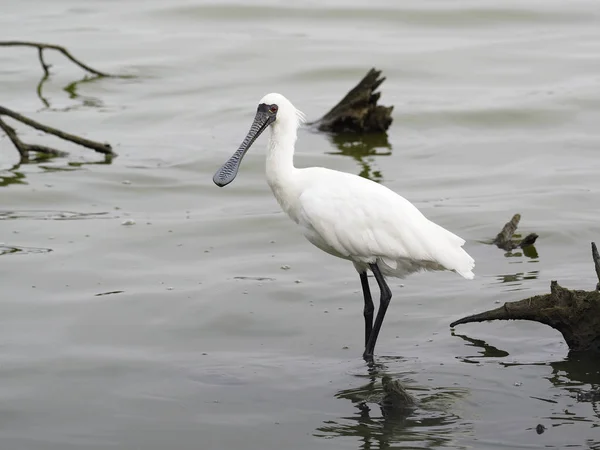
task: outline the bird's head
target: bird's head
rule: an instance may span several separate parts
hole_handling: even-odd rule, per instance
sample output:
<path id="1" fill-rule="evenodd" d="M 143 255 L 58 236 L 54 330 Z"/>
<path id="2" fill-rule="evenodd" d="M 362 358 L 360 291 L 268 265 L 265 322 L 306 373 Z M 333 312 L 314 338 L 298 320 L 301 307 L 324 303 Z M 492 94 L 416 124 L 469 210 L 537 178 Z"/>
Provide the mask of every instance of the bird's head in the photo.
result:
<path id="1" fill-rule="evenodd" d="M 235 178 L 242 160 L 248 150 L 261 133 L 270 126 L 275 130 L 292 128 L 294 131 L 304 120 L 304 114 L 295 108 L 291 102 L 281 94 L 275 93 L 270 93 L 263 97 L 259 103 L 254 120 L 246 137 L 238 149 L 226 163 L 217 171 L 213 177 L 213 181 L 217 186 L 222 187 L 232 182 Z"/>

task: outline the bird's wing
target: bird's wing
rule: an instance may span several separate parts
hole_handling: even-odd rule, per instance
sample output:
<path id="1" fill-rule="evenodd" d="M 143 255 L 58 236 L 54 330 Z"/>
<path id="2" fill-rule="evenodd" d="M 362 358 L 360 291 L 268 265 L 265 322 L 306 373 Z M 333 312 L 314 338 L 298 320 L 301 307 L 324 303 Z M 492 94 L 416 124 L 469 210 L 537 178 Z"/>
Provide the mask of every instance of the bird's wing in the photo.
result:
<path id="1" fill-rule="evenodd" d="M 382 185 L 356 177 L 349 180 L 341 179 L 336 182 L 319 184 L 304 191 L 300 197 L 300 209 L 299 220 L 309 240 L 319 238 L 339 254 L 346 257 L 368 263 L 373 263 L 377 257 L 387 262 L 405 260 L 430 261 L 451 270 L 468 272 L 472 267 L 472 258 L 461 248 L 464 240 L 427 219 L 418 209 L 407 200 Z"/>

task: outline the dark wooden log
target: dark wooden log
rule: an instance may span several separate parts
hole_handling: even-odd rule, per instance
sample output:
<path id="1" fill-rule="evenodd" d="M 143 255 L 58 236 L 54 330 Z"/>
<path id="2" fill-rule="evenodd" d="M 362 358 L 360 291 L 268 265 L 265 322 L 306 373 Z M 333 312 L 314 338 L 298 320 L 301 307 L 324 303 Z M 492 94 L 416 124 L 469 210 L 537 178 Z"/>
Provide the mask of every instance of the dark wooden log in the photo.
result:
<path id="1" fill-rule="evenodd" d="M 495 320 L 529 320 L 545 324 L 561 332 L 571 351 L 600 353 L 600 282 L 596 286 L 596 290 L 591 291 L 577 290 L 570 290 L 560 286 L 556 281 L 552 281 L 550 294 L 540 295 L 518 301 L 508 302 L 501 307 L 463 318 L 450 324 L 451 328 L 463 324 Z M 592 243 L 592 255 L 597 275 L 600 281 L 600 259 L 595 243 Z"/>
<path id="2" fill-rule="evenodd" d="M 529 234 L 523 240 L 514 240 L 513 236 L 517 228 L 521 218 L 520 214 L 515 214 L 510 221 L 505 224 L 503 228 L 498 234 L 492 242 L 494 244 L 499 248 L 506 251 L 510 251 L 518 247 L 525 248 L 534 244 L 538 237 L 538 235 L 534 233 Z"/>
<path id="3" fill-rule="evenodd" d="M 416 406 L 416 399 L 410 395 L 406 389 L 399 380 L 396 380 L 387 375 L 383 375 L 382 380 L 383 396 L 380 405 L 384 416 L 398 414 L 406 414 Z"/>
<path id="4" fill-rule="evenodd" d="M 385 77 L 380 78 L 381 72 L 373 68 L 366 75 L 342 100 L 320 119 L 309 124 L 315 126 L 321 131 L 337 133 L 348 132 L 364 133 L 383 132 L 387 130 L 393 121 L 391 115 L 393 107 L 381 106 L 377 104 L 381 94 L 375 91 L 384 81 Z"/>

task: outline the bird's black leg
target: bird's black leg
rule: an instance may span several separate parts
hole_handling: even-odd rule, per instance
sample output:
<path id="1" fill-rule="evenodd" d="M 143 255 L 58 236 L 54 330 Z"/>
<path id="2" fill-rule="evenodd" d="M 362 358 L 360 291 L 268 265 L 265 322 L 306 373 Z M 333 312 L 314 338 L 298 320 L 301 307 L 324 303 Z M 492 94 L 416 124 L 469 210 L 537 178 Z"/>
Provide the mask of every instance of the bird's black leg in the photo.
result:
<path id="1" fill-rule="evenodd" d="M 364 299 L 364 306 L 365 332 L 365 349 L 372 331 L 373 323 L 374 304 L 373 303 L 366 271 L 360 273 L 360 277 Z"/>
<path id="2" fill-rule="evenodd" d="M 381 295 L 380 298 L 380 304 L 373 328 L 370 334 L 363 356 L 366 359 L 372 359 L 376 342 L 389 304 L 392 296 L 391 291 L 376 263 L 369 265 L 374 275 L 379 287 Z"/>

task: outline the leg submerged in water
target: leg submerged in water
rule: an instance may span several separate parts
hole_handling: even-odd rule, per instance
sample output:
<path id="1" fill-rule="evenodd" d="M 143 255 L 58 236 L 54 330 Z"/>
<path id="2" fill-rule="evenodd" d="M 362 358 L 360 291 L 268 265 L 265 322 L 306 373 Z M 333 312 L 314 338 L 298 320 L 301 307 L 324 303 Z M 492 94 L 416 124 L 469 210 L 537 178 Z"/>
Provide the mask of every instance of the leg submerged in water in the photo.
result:
<path id="1" fill-rule="evenodd" d="M 372 359 L 375 346 L 384 318 L 392 296 L 391 291 L 376 263 L 369 265 L 374 275 L 380 290 L 380 304 L 378 312 L 363 355 L 364 359 Z"/>
<path id="2" fill-rule="evenodd" d="M 365 349 L 372 331 L 373 323 L 374 304 L 372 300 L 368 279 L 366 271 L 360 273 L 360 277 L 364 300 L 364 309 L 363 313 L 365 321 Z"/>

